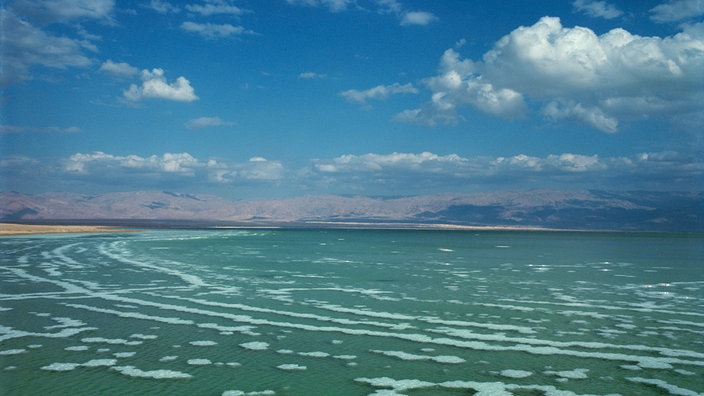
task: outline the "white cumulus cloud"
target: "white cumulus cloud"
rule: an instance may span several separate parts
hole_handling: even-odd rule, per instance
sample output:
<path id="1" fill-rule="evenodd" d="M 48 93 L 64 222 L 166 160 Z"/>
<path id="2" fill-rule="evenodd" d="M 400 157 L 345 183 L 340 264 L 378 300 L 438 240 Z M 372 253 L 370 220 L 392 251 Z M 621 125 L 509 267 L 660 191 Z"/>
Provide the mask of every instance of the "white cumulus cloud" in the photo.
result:
<path id="1" fill-rule="evenodd" d="M 99 70 L 114 76 L 119 77 L 125 78 L 134 76 L 139 73 L 139 69 L 128 64 L 124 62 L 114 62 L 111 60 L 106 60 L 101 66 Z"/>
<path id="2" fill-rule="evenodd" d="M 620 16 L 624 13 L 614 5 L 606 2 L 607 1 L 583 0 L 573 0 L 573 7 L 578 11 L 582 12 L 591 17 L 600 17 L 606 19 L 612 19 Z"/>
<path id="3" fill-rule="evenodd" d="M 230 24 L 195 23 L 197 22 L 186 21 L 181 24 L 181 29 L 187 32 L 198 34 L 206 38 L 211 39 L 227 37 L 233 35 L 239 35 L 245 33 L 245 29 L 240 26 L 234 26 Z"/>
<path id="4" fill-rule="evenodd" d="M 415 25 L 425 26 L 438 19 L 434 14 L 428 12 L 422 11 L 410 11 L 402 14 L 401 22 L 400 23 L 402 26 Z"/>
<path id="5" fill-rule="evenodd" d="M 145 69 L 141 73 L 142 84 L 139 86 L 133 83 L 128 90 L 124 91 L 124 96 L 131 101 L 138 101 L 142 99 L 163 99 L 177 101 L 190 102 L 198 99 L 193 88 L 188 80 L 184 76 L 178 77 L 173 83 L 168 83 L 165 77 L 162 69 L 156 68 L 150 71 Z"/>
<path id="6" fill-rule="evenodd" d="M 432 93 L 431 98 L 423 107 L 407 110 L 396 116 L 399 120 L 432 125 L 436 123 L 454 123 L 462 118 L 458 110 L 465 105 L 490 114 L 511 117 L 520 116 L 527 108 L 526 103 L 531 102 L 543 107 L 542 114 L 551 119 L 573 120 L 606 132 L 617 132 L 621 120 L 647 117 L 662 117 L 674 122 L 678 118 L 692 117 L 701 112 L 704 95 L 704 80 L 700 77 L 704 66 L 704 25 L 685 26 L 680 34 L 663 38 L 639 36 L 619 28 L 600 35 L 585 27 L 564 27 L 558 17 L 544 17 L 532 26 L 522 26 L 503 37 L 478 62 L 462 58 L 456 49 L 448 49 L 440 60 L 439 74 L 424 81 Z"/>
<path id="7" fill-rule="evenodd" d="M 188 11 L 197 13 L 203 16 L 207 16 L 220 14 L 233 15 L 241 15 L 244 11 L 227 0 L 207 0 L 202 4 L 189 4 L 185 6 Z"/>
<path id="8" fill-rule="evenodd" d="M 662 23 L 683 21 L 703 15 L 704 15 L 704 1 L 700 0 L 671 0 L 667 2 L 659 5 L 650 10 L 652 14 L 651 19 L 656 22 Z"/>
<path id="9" fill-rule="evenodd" d="M 414 94 L 418 92 L 416 88 L 410 83 L 405 84 L 395 83 L 390 85 L 379 85 L 366 90 L 359 90 L 351 89 L 340 93 L 339 95 L 352 102 L 365 106 L 367 105 L 367 101 L 372 99 L 377 100 L 383 100 L 388 99 L 391 95 L 400 94 Z"/>

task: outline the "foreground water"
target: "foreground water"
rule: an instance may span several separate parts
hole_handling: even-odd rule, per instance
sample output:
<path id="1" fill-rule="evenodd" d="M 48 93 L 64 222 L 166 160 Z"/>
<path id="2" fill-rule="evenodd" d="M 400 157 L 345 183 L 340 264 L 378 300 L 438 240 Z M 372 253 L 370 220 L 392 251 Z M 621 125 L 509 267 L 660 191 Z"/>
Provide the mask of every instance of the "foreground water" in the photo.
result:
<path id="1" fill-rule="evenodd" d="M 287 230 L 173 230 L 123 234 L 1 238 L 0 289 L 0 393 L 10 395 L 122 395 L 145 394 L 192 395 L 578 395 L 701 395 L 704 391 L 704 251 L 703 235 L 594 233 Z"/>

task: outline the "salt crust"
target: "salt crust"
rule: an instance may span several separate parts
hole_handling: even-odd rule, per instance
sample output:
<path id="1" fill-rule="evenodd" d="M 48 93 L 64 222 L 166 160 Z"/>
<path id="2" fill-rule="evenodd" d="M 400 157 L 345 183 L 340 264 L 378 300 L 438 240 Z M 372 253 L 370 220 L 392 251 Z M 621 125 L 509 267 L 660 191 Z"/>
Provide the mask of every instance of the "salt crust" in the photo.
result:
<path id="1" fill-rule="evenodd" d="M 272 390 L 246 392 L 238 390 L 229 390 L 222 393 L 222 396 L 269 396 L 277 394 Z"/>
<path id="2" fill-rule="evenodd" d="M 77 346 L 71 346 L 64 348 L 64 350 L 69 351 L 85 351 L 90 349 L 90 347 L 86 345 L 79 345 Z"/>
<path id="3" fill-rule="evenodd" d="M 136 368 L 133 366 L 115 366 L 111 368 L 117 371 L 124 375 L 141 378 L 164 379 L 183 379 L 192 377 L 190 374 L 177 371 L 160 369 L 161 370 L 152 370 L 146 371 Z"/>
<path id="4" fill-rule="evenodd" d="M 701 362 L 693 362 L 676 359 L 657 358 L 611 353 L 593 353 L 581 351 L 559 349 L 557 345 L 563 346 L 559 342 L 521 338 L 513 339 L 523 341 L 523 345 L 509 346 L 500 346 L 490 345 L 479 342 L 464 342 L 455 340 L 435 339 L 419 334 L 386 333 L 368 330 L 330 327 L 323 327 L 258 319 L 247 316 L 213 312 L 200 309 L 161 303 L 152 302 L 106 293 L 100 293 L 79 287 L 70 283 L 31 275 L 18 268 L 8 269 L 20 277 L 32 280 L 52 283 L 64 288 L 69 291 L 90 295 L 108 300 L 145 306 L 154 306 L 163 309 L 221 317 L 241 321 L 245 321 L 251 324 L 272 325 L 316 331 L 334 331 L 346 334 L 381 336 L 392 337 L 422 342 L 431 342 L 442 345 L 452 345 L 480 350 L 508 350 L 521 351 L 540 355 L 545 354 L 554 354 L 569 355 L 581 357 L 593 357 L 611 360 L 620 360 L 636 362 L 643 367 L 652 368 L 672 368 L 670 363 L 689 364 L 701 364 Z M 664 351 L 664 348 L 651 348 L 639 346 L 615 346 L 611 344 L 589 345 L 591 343 L 569 343 L 576 346 L 591 347 L 615 347 L 631 349 Z M 75 307 L 127 316 L 134 317 L 139 316 L 132 312 L 127 313 L 73 304 L 65 304 Z M 509 341 L 508 337 L 496 334 L 487 336 L 492 338 L 496 337 L 501 338 L 492 341 Z M 545 347 L 535 347 L 527 344 L 537 343 L 550 345 Z M 669 356 L 677 355 L 678 351 L 667 350 Z M 465 332 L 465 336 L 471 334 L 473 339 L 481 335 Z M 12 334 L 18 336 L 32 335 L 29 333 Z M 150 315 L 140 315 L 146 318 L 154 320 Z M 0 341 L 12 337 L 0 336 Z M 284 311 L 274 311 L 283 314 L 291 314 Z M 178 320 L 182 322 L 192 324 L 194 322 Z M 197 299 L 197 303 L 208 303 Z M 63 329 L 73 331 L 77 329 Z M 248 307 L 255 310 L 261 309 Z M 233 304 L 223 304 L 228 306 Z"/>
<path id="5" fill-rule="evenodd" d="M 664 381 L 656 379 L 650 379 L 639 377 L 629 377 L 628 380 L 632 382 L 647 384 L 656 386 L 668 392 L 672 395 L 687 396 L 701 396 L 701 394 L 697 392 L 670 384 Z"/>
<path id="6" fill-rule="evenodd" d="M 558 389 L 553 386 L 541 385 L 528 385 L 508 384 L 501 382 L 487 382 L 465 381 L 460 380 L 437 383 L 429 382 L 416 379 L 406 379 L 398 380 L 387 377 L 381 377 L 379 378 L 356 378 L 355 381 L 365 383 L 378 388 L 391 388 L 390 390 L 386 389 L 378 390 L 372 395 L 399 395 L 403 392 L 420 389 L 434 388 L 436 387 L 454 390 L 474 390 L 476 395 L 509 396 L 513 394 L 512 391 L 537 391 L 541 392 L 546 396 L 580 396 L 570 391 Z M 682 393 L 678 395 L 689 396 L 698 396 L 698 394 Z"/>
<path id="7" fill-rule="evenodd" d="M 0 355 L 14 355 L 24 353 L 28 351 L 25 349 L 11 349 L 9 350 L 0 351 Z"/>
<path id="8" fill-rule="evenodd" d="M 207 359 L 199 358 L 195 358 L 197 359 L 191 359 L 187 360 L 187 364 L 192 365 L 208 365 L 212 364 L 211 360 Z"/>
<path id="9" fill-rule="evenodd" d="M 562 378 L 569 379 L 584 379 L 588 378 L 587 374 L 590 369 L 579 368 L 567 371 L 545 371 L 544 374 L 549 375 L 554 375 Z"/>
<path id="10" fill-rule="evenodd" d="M 529 371 L 521 370 L 509 369 L 505 369 L 507 370 L 502 370 L 499 374 L 502 376 L 512 378 L 526 378 L 532 375 L 533 375 L 533 373 Z"/>
<path id="11" fill-rule="evenodd" d="M 282 364 L 276 367 L 278 368 L 278 369 L 290 371 L 298 371 L 305 370 L 308 368 L 307 367 L 303 365 L 293 364 Z"/>
<path id="12" fill-rule="evenodd" d="M 118 358 L 127 358 L 136 355 L 136 352 L 116 352 L 118 353 L 113 353 L 113 357 L 114 356 Z"/>
<path id="13" fill-rule="evenodd" d="M 195 346 L 212 346 L 217 345 L 217 342 L 204 340 L 205 341 L 192 341 L 188 343 L 192 345 Z"/>
<path id="14" fill-rule="evenodd" d="M 381 354 L 387 356 L 396 357 L 403 360 L 430 360 L 439 363 L 457 364 L 466 362 L 465 360 L 459 357 L 453 356 L 443 356 L 445 355 L 437 356 L 421 355 L 413 354 L 401 351 L 370 350 L 370 352 Z"/>
<path id="15" fill-rule="evenodd" d="M 117 363 L 117 359 L 95 359 L 89 361 L 85 363 L 53 363 L 49 365 L 41 367 L 42 370 L 55 371 L 68 371 L 73 370 L 79 367 L 106 367 L 113 366 Z"/>
<path id="16" fill-rule="evenodd" d="M 239 344 L 242 348 L 243 348 L 251 350 L 267 350 L 269 346 L 269 344 L 265 342 L 261 342 L 253 341 L 254 342 L 250 342 Z"/>

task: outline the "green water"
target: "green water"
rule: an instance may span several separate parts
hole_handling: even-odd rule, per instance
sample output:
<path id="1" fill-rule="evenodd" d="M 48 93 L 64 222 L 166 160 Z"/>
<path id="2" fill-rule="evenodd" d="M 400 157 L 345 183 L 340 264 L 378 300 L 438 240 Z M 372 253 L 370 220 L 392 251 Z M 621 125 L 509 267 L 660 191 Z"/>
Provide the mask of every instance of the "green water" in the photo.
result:
<path id="1" fill-rule="evenodd" d="M 10 395 L 88 395 L 103 394 L 224 395 L 259 394 L 282 395 L 547 395 L 618 394 L 625 395 L 700 394 L 704 393 L 704 236 L 697 234 L 637 234 L 613 233 L 314 230 L 173 230 L 123 234 L 1 238 L 0 243 L 0 393 Z"/>

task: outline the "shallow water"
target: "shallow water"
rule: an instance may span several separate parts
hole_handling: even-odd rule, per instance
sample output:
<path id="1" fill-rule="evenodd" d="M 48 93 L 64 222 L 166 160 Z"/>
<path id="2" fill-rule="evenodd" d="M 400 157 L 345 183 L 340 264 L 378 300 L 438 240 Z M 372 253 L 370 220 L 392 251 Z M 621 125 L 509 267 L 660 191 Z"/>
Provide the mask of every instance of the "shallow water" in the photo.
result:
<path id="1" fill-rule="evenodd" d="M 700 234 L 635 234 L 619 233 L 312 230 L 173 230 L 123 234 L 1 238 L 0 296 L 0 393 L 12 395 L 73 394 L 268 395 L 448 395 L 471 394 L 494 395 L 663 395 L 696 395 L 704 393 L 704 237 Z"/>

